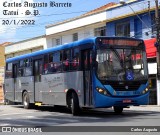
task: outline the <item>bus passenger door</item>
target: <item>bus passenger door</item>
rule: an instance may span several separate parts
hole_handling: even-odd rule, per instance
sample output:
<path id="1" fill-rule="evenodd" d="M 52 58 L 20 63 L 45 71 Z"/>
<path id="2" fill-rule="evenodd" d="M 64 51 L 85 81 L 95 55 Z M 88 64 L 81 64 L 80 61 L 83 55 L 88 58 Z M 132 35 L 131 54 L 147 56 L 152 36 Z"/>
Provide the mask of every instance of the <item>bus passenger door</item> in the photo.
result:
<path id="1" fill-rule="evenodd" d="M 36 102 L 42 102 L 42 85 L 41 81 L 42 69 L 42 59 L 37 59 L 39 60 L 35 60 L 34 63 L 34 77 L 35 87 L 34 91 L 35 99 Z"/>
<path id="2" fill-rule="evenodd" d="M 88 107 L 92 105 L 93 96 L 91 95 L 93 95 L 92 88 L 92 79 L 91 72 L 92 74 L 91 61 L 92 56 L 91 58 L 91 56 L 92 52 L 91 54 L 91 49 L 86 49 L 88 50 L 82 50 L 81 55 L 81 64 L 83 71 L 83 81 L 84 79 L 83 85 L 84 89 L 83 93 L 84 101 L 83 99 L 84 106 Z"/>
<path id="3" fill-rule="evenodd" d="M 18 64 L 16 63 L 17 64 L 13 64 L 13 100 L 15 101 L 19 100 L 16 98 L 18 98 L 17 94 L 18 96 L 18 88 L 17 90 L 18 83 L 17 85 L 18 82 L 17 77 L 18 71 L 17 73 L 18 69 Z"/>

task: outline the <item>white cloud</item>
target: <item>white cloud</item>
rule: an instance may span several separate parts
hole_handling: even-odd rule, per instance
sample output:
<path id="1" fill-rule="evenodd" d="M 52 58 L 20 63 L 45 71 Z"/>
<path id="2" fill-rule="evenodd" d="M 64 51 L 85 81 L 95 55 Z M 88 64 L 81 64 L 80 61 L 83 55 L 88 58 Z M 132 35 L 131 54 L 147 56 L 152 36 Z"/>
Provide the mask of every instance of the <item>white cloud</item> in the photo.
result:
<path id="1" fill-rule="evenodd" d="M 23 4 L 25 2 L 23 1 L 27 1 L 31 3 L 32 3 L 36 0 L 0 0 L 0 22 L 1 20 L 0 25 L 0 38 L 4 37 L 8 37 L 6 38 L 9 39 L 13 38 L 15 34 L 17 29 L 22 27 L 23 26 L 18 24 L 18 25 L 13 24 L 13 22 L 18 22 L 19 20 L 32 19 L 34 18 L 27 18 L 29 17 L 31 16 L 26 16 L 25 13 L 26 10 L 30 10 L 32 13 L 34 9 L 31 7 L 23 7 L 24 6 L 22 5 L 22 7 L 5 7 L 3 5 L 4 2 L 11 3 L 21 3 Z M 5 15 L 3 14 L 3 10 L 15 11 L 18 10 L 18 15 Z M 8 21 L 15 20 L 10 24 L 12 25 L 5 25 L 2 23 L 6 23 L 6 20 L 10 20 Z"/>

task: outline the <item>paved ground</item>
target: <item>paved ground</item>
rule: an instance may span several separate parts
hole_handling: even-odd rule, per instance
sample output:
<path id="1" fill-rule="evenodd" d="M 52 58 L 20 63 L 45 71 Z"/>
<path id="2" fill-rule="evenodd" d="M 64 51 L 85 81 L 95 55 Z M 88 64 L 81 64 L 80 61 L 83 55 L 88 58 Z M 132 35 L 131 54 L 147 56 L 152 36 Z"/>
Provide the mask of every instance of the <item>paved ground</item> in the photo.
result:
<path id="1" fill-rule="evenodd" d="M 143 126 L 147 127 L 148 126 L 152 126 L 154 127 L 159 126 L 160 129 L 160 106 L 143 106 L 137 107 L 125 108 L 123 113 L 120 115 L 116 115 L 112 109 L 108 109 L 104 108 L 96 110 L 93 110 L 85 111 L 79 116 L 72 116 L 68 110 L 64 107 L 59 107 L 55 108 L 51 107 L 41 107 L 34 109 L 27 110 L 22 107 L 23 106 L 17 105 L 19 106 L 5 105 L 0 105 L 0 126 L 32 126 L 30 127 L 45 126 L 47 127 L 52 126 L 59 126 L 61 127 L 66 126 L 70 126 L 70 128 L 74 128 L 74 126 L 79 126 L 81 129 L 83 125 L 87 127 L 92 126 L 90 127 L 92 128 L 87 130 L 92 131 L 91 129 L 96 130 L 94 129 L 98 130 L 100 129 L 96 129 L 97 126 L 103 127 L 104 125 L 107 129 L 109 125 L 113 127 L 110 128 L 116 128 L 114 131 L 118 128 L 119 129 L 123 126 L 127 127 L 128 126 L 132 127 Z M 110 135 L 110 132 L 97 132 L 93 134 L 89 132 L 84 134 L 89 135 L 94 135 L 99 134 L 97 135 L 105 134 Z M 74 134 L 72 133 L 66 132 L 62 132 L 61 134 L 70 135 Z M 134 135 L 139 135 L 139 132 L 134 132 Z M 117 135 L 122 135 L 121 133 L 115 133 L 117 132 L 113 133 Z M 140 134 L 144 135 L 149 134 L 145 132 Z M 82 132 L 79 132 L 75 134 L 82 134 Z M 55 132 L 53 133 L 60 134 L 59 132 Z M 153 132 L 152 135 L 157 133 Z M 127 133 L 123 133 L 123 135 L 126 134 Z M 127 135 L 131 133 L 129 131 L 129 133 Z M 118 126 L 116 127 L 113 126 Z M 51 133 L 46 133 L 49 134 Z"/>
<path id="2" fill-rule="evenodd" d="M 137 106 L 139 107 L 133 106 L 128 109 L 131 110 L 135 110 L 146 111 L 144 110 L 153 111 L 159 111 L 160 113 L 160 106 L 156 105 L 146 105 L 142 106 Z"/>

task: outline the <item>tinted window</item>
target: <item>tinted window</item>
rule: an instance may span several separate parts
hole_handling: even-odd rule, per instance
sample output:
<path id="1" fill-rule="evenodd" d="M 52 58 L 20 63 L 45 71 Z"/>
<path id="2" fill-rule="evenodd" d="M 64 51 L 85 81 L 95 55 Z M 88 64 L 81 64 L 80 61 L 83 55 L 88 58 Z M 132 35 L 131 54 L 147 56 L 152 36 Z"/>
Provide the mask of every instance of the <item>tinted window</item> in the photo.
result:
<path id="1" fill-rule="evenodd" d="M 44 55 L 44 64 L 43 73 L 45 74 L 49 74 L 65 71 L 71 71 L 78 70 L 79 68 L 79 56 L 80 58 L 79 50 L 78 48 L 71 49 L 69 49 L 61 51 L 55 52 L 48 54 Z"/>
<path id="2" fill-rule="evenodd" d="M 54 54 L 52 53 L 53 54 L 49 54 L 49 58 L 48 69 L 48 73 L 53 73 L 57 72 L 57 68 L 53 58 L 54 58 Z"/>
<path id="3" fill-rule="evenodd" d="M 24 60 L 21 60 L 19 63 L 18 76 L 20 77 L 24 76 Z"/>
<path id="4" fill-rule="evenodd" d="M 71 64 L 71 69 L 74 70 L 78 70 L 79 68 L 79 60 L 80 56 L 79 49 L 78 48 L 74 48 L 72 51 L 72 55 Z"/>
<path id="5" fill-rule="evenodd" d="M 19 62 L 18 75 L 19 77 L 26 76 L 31 76 L 32 74 L 32 59 L 24 59 L 26 60 L 22 60 Z"/>
<path id="6" fill-rule="evenodd" d="M 24 76 L 31 76 L 32 74 L 32 60 L 30 59 L 26 59 L 24 62 L 24 68 L 25 72 L 24 70 Z"/>
<path id="7" fill-rule="evenodd" d="M 70 50 L 64 50 L 63 53 L 63 71 L 67 71 L 70 70 Z"/>
<path id="8" fill-rule="evenodd" d="M 62 70 L 62 52 L 55 52 L 53 55 L 54 67 L 57 72 L 61 72 Z"/>
<path id="9" fill-rule="evenodd" d="M 44 74 L 47 74 L 48 72 L 48 54 L 46 55 L 44 55 L 44 69 L 43 67 L 44 71 Z"/>
<path id="10" fill-rule="evenodd" d="M 5 78 L 12 78 L 12 63 L 7 63 L 6 66 Z"/>

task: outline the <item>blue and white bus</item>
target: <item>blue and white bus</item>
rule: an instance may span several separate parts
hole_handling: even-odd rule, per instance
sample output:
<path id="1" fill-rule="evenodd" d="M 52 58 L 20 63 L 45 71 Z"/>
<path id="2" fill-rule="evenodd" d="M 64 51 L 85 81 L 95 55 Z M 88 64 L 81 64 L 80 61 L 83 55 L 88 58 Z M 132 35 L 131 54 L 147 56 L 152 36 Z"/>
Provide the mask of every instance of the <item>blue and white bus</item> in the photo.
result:
<path id="1" fill-rule="evenodd" d="M 96 37 L 94 38 L 86 39 L 63 45 L 61 45 L 51 48 L 11 58 L 6 60 L 5 83 L 5 98 L 10 101 L 14 102 L 23 103 L 24 108 L 28 109 L 33 105 L 65 105 L 72 110 L 73 115 L 77 115 L 82 108 L 104 108 L 113 107 L 116 113 L 121 113 L 124 107 L 144 105 L 148 104 L 149 96 L 148 72 L 145 46 L 143 40 L 131 38 L 119 37 Z"/>

